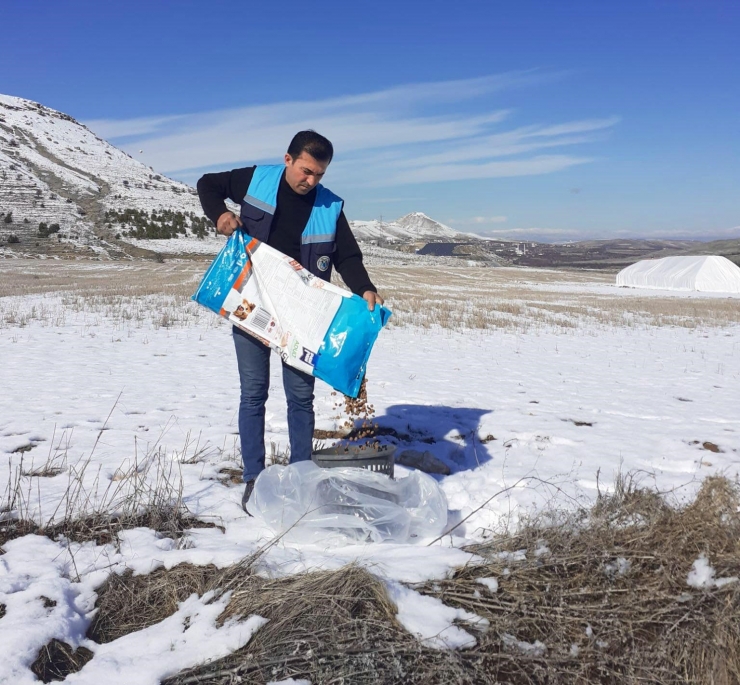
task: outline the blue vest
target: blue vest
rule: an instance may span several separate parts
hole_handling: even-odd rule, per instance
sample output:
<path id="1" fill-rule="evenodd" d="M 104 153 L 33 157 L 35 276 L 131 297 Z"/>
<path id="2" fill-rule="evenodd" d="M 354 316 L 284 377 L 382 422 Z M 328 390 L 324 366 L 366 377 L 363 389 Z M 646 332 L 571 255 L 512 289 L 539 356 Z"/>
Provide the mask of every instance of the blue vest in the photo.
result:
<path id="1" fill-rule="evenodd" d="M 336 226 L 343 207 L 343 200 L 318 183 L 313 208 L 302 235 L 301 246 L 301 264 L 314 275 L 329 282 L 332 268 L 332 256 L 335 250 Z M 268 242 L 276 206 L 278 189 L 285 165 L 260 165 L 255 168 L 253 176 L 241 205 L 240 217 L 248 234 L 261 241 Z"/>

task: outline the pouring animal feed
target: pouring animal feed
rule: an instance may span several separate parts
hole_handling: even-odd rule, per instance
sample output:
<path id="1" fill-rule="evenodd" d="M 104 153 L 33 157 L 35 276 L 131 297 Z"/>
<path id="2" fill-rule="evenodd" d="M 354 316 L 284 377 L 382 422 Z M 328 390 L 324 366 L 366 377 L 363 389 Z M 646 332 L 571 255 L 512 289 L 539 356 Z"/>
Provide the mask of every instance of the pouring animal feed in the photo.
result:
<path id="1" fill-rule="evenodd" d="M 332 447 L 313 450 L 312 462 L 301 462 L 285 466 L 273 466 L 258 477 L 248 508 L 250 514 L 261 519 L 275 534 L 289 540 L 329 545 L 360 543 L 403 543 L 440 535 L 447 525 L 447 500 L 438 483 L 425 473 L 415 471 L 395 481 L 393 463 L 395 446 L 382 444 L 374 437 L 379 426 L 374 421 L 375 411 L 367 396 L 367 380 L 363 379 L 357 398 L 346 396 L 336 398 L 335 409 L 343 405 L 346 418 L 340 431 L 317 431 L 324 437 L 341 438 Z"/>
<path id="2" fill-rule="evenodd" d="M 353 398 L 358 395 L 371 351 L 379 333 L 391 316 L 390 310 L 380 304 L 370 311 L 365 300 L 314 276 L 293 259 L 241 231 L 235 230 L 204 276 L 192 299 L 222 316 L 278 353 L 286 364 L 323 380 L 338 391 Z"/>

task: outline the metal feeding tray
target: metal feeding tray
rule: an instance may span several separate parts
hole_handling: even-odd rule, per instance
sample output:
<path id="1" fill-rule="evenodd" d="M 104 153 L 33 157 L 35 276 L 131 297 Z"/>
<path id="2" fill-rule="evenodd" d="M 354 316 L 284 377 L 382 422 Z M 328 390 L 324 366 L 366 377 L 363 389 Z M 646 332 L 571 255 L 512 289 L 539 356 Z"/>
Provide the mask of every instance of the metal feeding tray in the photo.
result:
<path id="1" fill-rule="evenodd" d="M 357 445 L 349 446 L 335 446 L 314 451 L 311 458 L 315 464 L 323 468 L 351 467 L 362 468 L 389 476 L 392 479 L 394 475 L 394 455 L 397 447 L 390 445 L 384 445 L 376 447 L 368 447 L 362 448 Z"/>

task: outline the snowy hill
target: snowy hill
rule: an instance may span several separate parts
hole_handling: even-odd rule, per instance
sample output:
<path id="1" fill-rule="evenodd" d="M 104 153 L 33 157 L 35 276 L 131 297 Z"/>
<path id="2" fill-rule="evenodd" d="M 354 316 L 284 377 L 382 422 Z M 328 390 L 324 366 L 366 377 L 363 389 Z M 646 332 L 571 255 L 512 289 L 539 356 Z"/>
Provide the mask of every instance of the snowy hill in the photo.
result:
<path id="1" fill-rule="evenodd" d="M 97 136 L 85 126 L 66 114 L 18 97 L 0 95 L 0 255 L 47 255 L 72 251 L 113 257 L 152 255 L 152 251 L 168 254 L 187 253 L 216 253 L 224 241 L 213 236 L 211 223 L 204 217 L 195 188 L 163 176 Z M 420 212 L 412 212 L 392 222 L 368 221 L 350 221 L 354 234 L 360 241 L 402 245 L 420 242 L 469 241 L 479 236 L 460 233 Z"/>
<path id="2" fill-rule="evenodd" d="M 54 244 L 70 246 L 110 255 L 121 254 L 124 245 L 113 237 L 117 234 L 123 237 L 147 222 L 158 229 L 175 214 L 182 214 L 175 221 L 178 233 L 188 236 L 207 227 L 194 188 L 163 176 L 101 139 L 70 116 L 25 99 L 0 94 L 0 242 L 20 252 L 48 251 Z M 40 223 L 59 227 L 47 237 L 38 234 Z M 150 222 L 152 211 L 166 214 Z M 136 217 L 122 216 L 128 210 L 138 212 Z"/>
<path id="3" fill-rule="evenodd" d="M 367 221 L 351 221 L 350 224 L 353 231 L 358 240 L 391 243 L 429 242 L 433 241 L 478 238 L 467 234 L 462 234 L 420 212 L 412 212 L 392 222 L 381 222 L 377 220 Z"/>
<path id="4" fill-rule="evenodd" d="M 418 235 L 424 235 L 437 236 L 440 238 L 448 238 L 453 237 L 458 234 L 454 230 L 443 224 L 432 219 L 426 215 L 420 212 L 412 212 L 396 220 L 396 224 L 402 228 Z"/>

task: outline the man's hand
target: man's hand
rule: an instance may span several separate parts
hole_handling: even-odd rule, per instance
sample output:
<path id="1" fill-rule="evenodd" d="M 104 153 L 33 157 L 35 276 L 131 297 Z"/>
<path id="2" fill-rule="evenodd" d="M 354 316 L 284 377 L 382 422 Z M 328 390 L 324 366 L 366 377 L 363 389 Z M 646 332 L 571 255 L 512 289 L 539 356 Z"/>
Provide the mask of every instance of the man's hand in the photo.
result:
<path id="1" fill-rule="evenodd" d="M 365 291 L 362 296 L 368 303 L 368 308 L 370 311 L 374 311 L 375 305 L 376 303 L 382 305 L 384 302 L 383 298 L 378 294 L 372 291 Z"/>
<path id="2" fill-rule="evenodd" d="M 230 237 L 235 230 L 243 225 L 241 220 L 232 211 L 226 211 L 218 219 L 216 227 L 217 233 Z"/>

